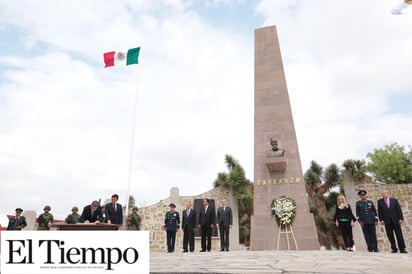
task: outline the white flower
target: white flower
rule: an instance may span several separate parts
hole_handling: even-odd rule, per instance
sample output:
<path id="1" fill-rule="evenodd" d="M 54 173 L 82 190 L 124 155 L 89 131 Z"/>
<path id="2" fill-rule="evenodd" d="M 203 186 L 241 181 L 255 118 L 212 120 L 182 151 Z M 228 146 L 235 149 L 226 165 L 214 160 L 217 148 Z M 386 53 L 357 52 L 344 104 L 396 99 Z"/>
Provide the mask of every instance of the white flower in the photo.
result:
<path id="1" fill-rule="evenodd" d="M 277 199 L 273 200 L 271 208 L 273 213 L 276 217 L 280 226 L 287 226 L 291 225 L 296 214 L 296 208 L 295 201 L 292 199 L 285 196 L 282 196 Z"/>

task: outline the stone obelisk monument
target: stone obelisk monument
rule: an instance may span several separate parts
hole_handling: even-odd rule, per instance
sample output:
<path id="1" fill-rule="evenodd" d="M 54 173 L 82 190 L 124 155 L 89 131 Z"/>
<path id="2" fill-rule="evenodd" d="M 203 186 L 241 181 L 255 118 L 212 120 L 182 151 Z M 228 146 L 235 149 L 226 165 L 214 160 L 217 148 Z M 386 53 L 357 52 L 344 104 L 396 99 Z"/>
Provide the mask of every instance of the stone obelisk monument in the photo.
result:
<path id="1" fill-rule="evenodd" d="M 281 56 L 276 26 L 255 29 L 255 115 L 254 156 L 254 212 L 251 222 L 251 250 L 301 250 L 320 249 L 313 216 L 309 210 L 293 119 Z M 285 196 L 292 199 L 296 202 L 296 215 L 291 227 L 287 230 L 279 227 L 275 217 L 272 213 L 272 200 Z"/>

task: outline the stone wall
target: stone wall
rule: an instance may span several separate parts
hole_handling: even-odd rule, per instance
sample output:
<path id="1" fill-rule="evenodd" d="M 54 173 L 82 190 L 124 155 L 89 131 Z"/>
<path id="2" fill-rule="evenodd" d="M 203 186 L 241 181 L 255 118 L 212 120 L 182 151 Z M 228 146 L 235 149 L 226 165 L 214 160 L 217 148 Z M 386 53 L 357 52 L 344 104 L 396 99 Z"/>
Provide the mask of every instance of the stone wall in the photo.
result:
<path id="1" fill-rule="evenodd" d="M 162 200 L 159 203 L 145 207 L 139 208 L 139 212 L 142 217 L 142 229 L 150 232 L 150 251 L 162 252 L 166 252 L 166 232 L 162 229 L 164 222 L 165 215 L 169 209 L 169 204 L 172 203 L 176 204 L 176 209 L 182 216 L 182 212 L 185 208 L 185 204 L 189 201 L 193 203 L 194 199 L 200 199 L 207 198 L 215 200 L 215 207 L 217 208 L 220 204 L 221 199 L 226 199 L 233 212 L 233 227 L 230 232 L 230 250 L 240 250 L 239 240 L 238 213 L 237 201 L 233 195 L 229 190 L 219 187 L 199 195 L 193 196 L 179 196 L 179 188 L 172 188 L 170 192 L 170 197 Z M 181 229 L 177 232 L 176 239 L 176 244 L 175 251 L 179 252 L 183 250 L 183 232 Z M 212 250 L 220 250 L 220 237 L 212 237 Z M 201 248 L 200 237 L 195 237 L 195 251 L 199 251 Z M 193 208 L 197 211 L 199 209 Z"/>
<path id="2" fill-rule="evenodd" d="M 389 191 L 389 197 L 398 199 L 401 206 L 404 217 L 404 222 L 402 226 L 403 235 L 405 240 L 406 248 L 412 253 L 412 184 L 398 184 L 392 185 L 375 183 L 369 178 L 368 178 L 362 182 L 353 182 L 349 176 L 344 176 L 344 180 L 345 192 L 347 200 L 350 204 L 353 210 L 353 214 L 356 214 L 355 203 L 359 199 L 357 193 L 361 188 L 367 191 L 368 199 L 372 200 L 377 208 L 377 202 L 381 197 L 381 191 L 385 189 Z M 376 232 L 377 230 L 378 247 L 380 251 L 390 251 L 390 244 L 386 235 L 385 226 L 378 222 Z M 357 250 L 367 250 L 364 238 L 360 225 L 356 223 L 353 230 L 355 245 Z"/>

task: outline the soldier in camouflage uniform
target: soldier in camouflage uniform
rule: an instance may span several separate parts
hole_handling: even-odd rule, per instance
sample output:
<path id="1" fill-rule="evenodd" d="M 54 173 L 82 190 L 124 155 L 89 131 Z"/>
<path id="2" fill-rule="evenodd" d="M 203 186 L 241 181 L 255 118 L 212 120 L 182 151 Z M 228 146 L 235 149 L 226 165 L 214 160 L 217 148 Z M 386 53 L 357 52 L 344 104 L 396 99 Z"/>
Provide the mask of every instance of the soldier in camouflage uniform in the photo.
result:
<path id="1" fill-rule="evenodd" d="M 138 213 L 138 208 L 133 206 L 132 213 L 128 215 L 127 220 L 128 231 L 129 230 L 140 230 L 141 228 L 141 217 Z"/>
<path id="2" fill-rule="evenodd" d="M 80 214 L 78 214 L 78 207 L 73 207 L 72 210 L 72 214 L 70 214 L 66 217 L 65 222 L 68 224 L 73 224 L 80 223 Z"/>
<path id="3" fill-rule="evenodd" d="M 51 207 L 47 205 L 47 206 L 44 207 L 44 213 L 40 214 L 38 218 L 38 226 L 37 230 L 48 230 L 50 229 L 49 225 L 53 223 L 54 219 L 53 215 L 49 212 L 51 209 Z"/>
<path id="4" fill-rule="evenodd" d="M 27 226 L 27 224 L 24 216 L 20 216 L 23 211 L 24 210 L 20 208 L 16 208 L 15 211 L 15 218 L 14 216 L 11 220 L 10 218 L 8 225 L 7 230 L 20 230 L 26 226 Z"/>

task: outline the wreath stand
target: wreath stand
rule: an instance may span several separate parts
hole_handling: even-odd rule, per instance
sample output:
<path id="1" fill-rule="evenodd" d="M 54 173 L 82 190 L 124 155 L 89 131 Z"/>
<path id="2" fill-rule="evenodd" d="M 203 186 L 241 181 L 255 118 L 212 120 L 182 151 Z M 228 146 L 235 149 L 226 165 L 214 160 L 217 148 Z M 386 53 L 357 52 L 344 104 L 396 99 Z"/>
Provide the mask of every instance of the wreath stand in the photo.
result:
<path id="1" fill-rule="evenodd" d="M 298 247 L 294 234 L 293 230 L 292 225 L 288 225 L 286 226 L 280 226 L 278 232 L 277 250 L 279 250 L 279 246 L 281 234 L 286 234 L 287 246 L 289 251 L 291 250 L 290 247 L 290 240 L 289 235 L 291 235 L 291 237 L 293 240 L 296 250 L 299 250 Z"/>

